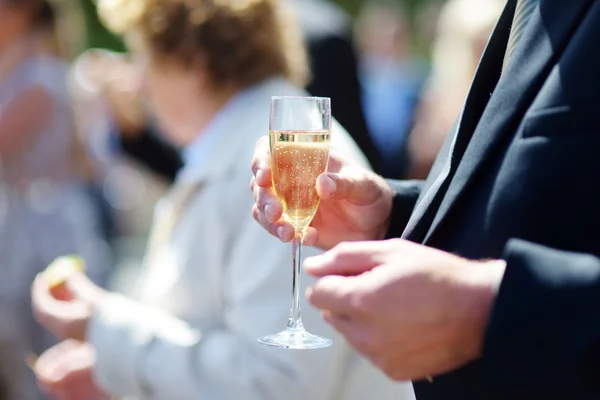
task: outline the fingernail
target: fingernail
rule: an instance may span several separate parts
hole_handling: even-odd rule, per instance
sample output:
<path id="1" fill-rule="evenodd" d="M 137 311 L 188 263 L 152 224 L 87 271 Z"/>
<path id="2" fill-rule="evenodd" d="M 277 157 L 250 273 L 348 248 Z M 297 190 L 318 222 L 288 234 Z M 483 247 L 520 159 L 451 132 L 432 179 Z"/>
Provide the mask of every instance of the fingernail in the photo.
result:
<path id="1" fill-rule="evenodd" d="M 278 226 L 276 229 L 276 233 L 279 239 L 283 240 L 283 233 L 284 229 L 283 226 Z"/>
<path id="2" fill-rule="evenodd" d="M 329 175 L 326 175 L 324 184 L 325 183 L 330 193 L 334 193 L 336 191 L 337 185 L 336 181 Z"/>

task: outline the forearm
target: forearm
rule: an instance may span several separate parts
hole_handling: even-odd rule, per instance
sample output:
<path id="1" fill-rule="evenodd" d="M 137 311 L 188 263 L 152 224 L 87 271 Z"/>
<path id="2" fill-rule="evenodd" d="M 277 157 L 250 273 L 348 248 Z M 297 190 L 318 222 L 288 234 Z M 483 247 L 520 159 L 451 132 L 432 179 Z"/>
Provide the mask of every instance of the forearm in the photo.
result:
<path id="1" fill-rule="evenodd" d="M 571 387 L 576 386 L 600 396 L 600 383 L 596 378 L 600 368 L 600 317 L 600 259 L 594 255 L 561 251 L 519 240 L 511 240 L 506 247 L 504 257 L 507 262 L 507 269 L 489 322 L 482 361 L 486 371 L 485 378 L 500 390 L 520 388 L 522 392 L 553 395 L 560 393 L 569 393 Z"/>
<path id="2" fill-rule="evenodd" d="M 389 238 L 396 238 L 401 236 L 410 218 L 425 182 L 421 180 L 387 180 L 394 193 L 392 212 L 390 218 L 390 225 L 386 237 Z"/>

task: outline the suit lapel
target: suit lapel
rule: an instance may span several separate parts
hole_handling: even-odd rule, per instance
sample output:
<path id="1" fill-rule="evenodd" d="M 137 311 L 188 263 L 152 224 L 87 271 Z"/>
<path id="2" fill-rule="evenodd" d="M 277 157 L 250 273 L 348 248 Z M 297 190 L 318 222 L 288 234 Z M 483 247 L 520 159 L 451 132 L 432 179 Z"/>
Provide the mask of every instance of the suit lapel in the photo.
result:
<path id="1" fill-rule="evenodd" d="M 570 37 L 592 0 L 542 0 L 536 9 L 507 67 L 499 81 L 479 121 L 475 121 L 474 134 L 463 145 L 462 163 L 457 165 L 455 173 L 423 243 L 427 243 L 458 199 L 494 152 L 501 149 L 500 145 L 516 131 L 524 114 L 530 105 L 566 46 Z"/>
<path id="2" fill-rule="evenodd" d="M 409 240 L 420 242 L 427 232 L 436 210 L 435 200 L 438 196 L 443 195 L 445 185 L 435 188 L 434 182 L 439 179 L 449 180 L 476 126 L 501 75 L 501 66 L 508 40 L 517 0 L 509 0 L 494 29 L 481 59 L 466 99 L 465 104 L 456 124 L 449 133 L 445 143 L 437 158 L 430 174 L 425 188 L 421 194 L 414 212 L 402 236 Z M 434 196 L 429 196 L 430 201 L 425 201 L 424 195 L 430 190 L 438 190 Z M 438 176 L 442 174 L 451 174 L 445 177 Z M 449 172 L 447 163 L 451 163 Z"/>

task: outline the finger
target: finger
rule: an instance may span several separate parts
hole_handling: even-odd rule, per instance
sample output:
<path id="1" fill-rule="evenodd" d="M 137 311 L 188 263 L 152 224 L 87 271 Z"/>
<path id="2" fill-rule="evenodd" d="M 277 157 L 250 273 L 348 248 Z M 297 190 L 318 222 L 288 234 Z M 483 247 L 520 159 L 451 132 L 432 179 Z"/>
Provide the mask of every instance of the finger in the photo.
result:
<path id="1" fill-rule="evenodd" d="M 256 185 L 263 187 L 271 187 L 271 180 L 270 159 L 268 137 L 261 137 L 256 144 L 251 167 L 256 180 Z"/>
<path id="2" fill-rule="evenodd" d="M 308 288 L 306 292 L 306 296 L 310 304 L 319 309 L 345 315 L 351 316 L 356 313 L 356 300 L 353 298 L 356 291 L 356 282 L 354 277 L 332 276 L 328 276 L 318 280 L 312 288 Z"/>
<path id="3" fill-rule="evenodd" d="M 60 304 L 52 295 L 48 284 L 41 274 L 34 279 L 31 289 L 32 308 L 33 308 L 34 315 L 38 321 L 43 324 L 40 320 L 49 315 L 54 315 L 59 312 Z"/>
<path id="4" fill-rule="evenodd" d="M 304 262 L 303 267 L 308 274 L 319 277 L 329 275 L 340 275 L 347 276 L 358 275 L 370 270 L 385 261 L 388 245 L 385 241 L 375 241 L 371 242 L 348 242 L 342 243 L 327 252 L 320 255 L 308 258 Z"/>
<path id="5" fill-rule="evenodd" d="M 36 318 L 42 325 L 50 318 L 54 318 L 59 319 L 63 318 L 67 319 L 71 317 L 72 310 L 71 312 L 70 302 L 64 301 L 60 301 L 54 298 L 50 292 L 49 286 L 42 276 L 38 274 L 33 283 L 31 293 L 33 313 Z"/>
<path id="6" fill-rule="evenodd" d="M 267 221 L 263 213 L 259 211 L 257 205 L 254 205 L 252 211 L 253 218 L 268 232 L 272 235 L 276 237 L 285 243 L 290 242 L 294 237 L 294 230 L 293 226 L 286 221 L 282 219 L 274 223 L 271 223 Z"/>
<path id="7" fill-rule="evenodd" d="M 89 373 L 90 361 L 90 354 L 84 344 L 72 341 L 66 341 L 57 345 L 59 354 L 49 354 L 44 356 L 45 361 L 52 357 L 51 361 L 46 364 L 46 368 L 42 365 L 38 374 L 38 379 L 41 383 L 50 388 L 52 393 L 59 399 L 91 399 L 92 391 L 94 385 Z"/>
<path id="8" fill-rule="evenodd" d="M 318 232 L 315 228 L 311 227 L 309 227 L 306 232 L 304 236 L 303 243 L 303 245 L 308 246 L 313 246 L 317 243 L 318 237 Z"/>
<path id="9" fill-rule="evenodd" d="M 324 310 L 321 314 L 324 320 L 335 328 L 340 333 L 345 336 L 349 332 L 353 330 L 354 324 L 349 316 L 342 314 L 334 313 L 328 310 Z"/>
<path id="10" fill-rule="evenodd" d="M 65 368 L 69 364 L 65 360 L 79 345 L 75 340 L 65 340 L 52 347 L 41 354 L 35 365 L 34 371 L 38 380 L 48 385 L 54 385 L 63 377 Z"/>
<path id="11" fill-rule="evenodd" d="M 264 217 L 268 222 L 273 223 L 277 222 L 282 217 L 283 213 L 283 207 L 280 201 L 276 197 L 271 189 L 268 189 L 256 186 L 254 193 L 255 198 L 258 209 L 264 213 Z"/>
<path id="12" fill-rule="evenodd" d="M 71 301 L 61 301 L 54 298 L 49 292 L 48 286 L 43 277 L 38 275 L 34 281 L 31 292 L 33 316 L 38 322 L 56 336 L 60 338 L 77 337 L 81 333 L 78 331 L 72 331 L 73 327 L 73 321 L 82 320 L 88 317 L 90 312 L 88 304 L 84 302 L 75 300 Z"/>
<path id="13" fill-rule="evenodd" d="M 69 291 L 74 294 L 76 299 L 82 300 L 90 304 L 94 304 L 98 298 L 99 294 L 103 291 L 100 287 L 95 284 L 83 273 L 78 272 L 69 276 L 65 283 Z"/>
<path id="14" fill-rule="evenodd" d="M 329 323 L 337 331 L 342 334 L 352 347 L 364 356 L 373 360 L 375 353 L 372 348 L 372 338 L 365 334 L 367 331 L 364 324 L 359 320 L 351 318 L 344 314 L 333 313 L 329 311 L 323 311 L 322 315 L 325 321 Z"/>
<path id="15" fill-rule="evenodd" d="M 344 167 L 339 173 L 327 172 L 319 176 L 316 183 L 316 188 L 320 198 L 324 200 L 346 200 L 357 205 L 368 205 L 373 203 L 382 197 L 382 192 L 389 189 L 385 181 L 373 173 L 357 166 Z"/>

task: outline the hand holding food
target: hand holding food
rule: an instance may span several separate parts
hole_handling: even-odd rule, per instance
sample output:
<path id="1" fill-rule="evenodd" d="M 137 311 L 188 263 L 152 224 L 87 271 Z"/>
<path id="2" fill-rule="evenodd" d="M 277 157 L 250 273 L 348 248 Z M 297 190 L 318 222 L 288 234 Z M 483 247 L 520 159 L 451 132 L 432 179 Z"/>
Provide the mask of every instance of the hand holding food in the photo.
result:
<path id="1" fill-rule="evenodd" d="M 36 278 L 31 289 L 33 311 L 36 320 L 58 338 L 67 339 L 85 340 L 88 323 L 95 310 L 102 302 L 106 296 L 106 291 L 89 280 L 83 272 L 85 264 L 79 256 L 66 256 L 59 258 L 50 264 L 47 269 Z"/>
<path id="2" fill-rule="evenodd" d="M 85 260 L 77 255 L 69 255 L 67 256 L 62 256 L 54 260 L 42 273 L 44 280 L 48 286 L 49 290 L 53 297 L 59 300 L 67 301 L 73 299 L 66 285 L 67 280 L 75 273 L 85 273 Z"/>

